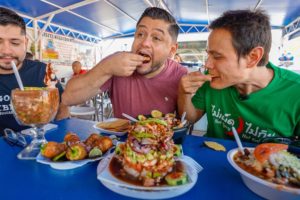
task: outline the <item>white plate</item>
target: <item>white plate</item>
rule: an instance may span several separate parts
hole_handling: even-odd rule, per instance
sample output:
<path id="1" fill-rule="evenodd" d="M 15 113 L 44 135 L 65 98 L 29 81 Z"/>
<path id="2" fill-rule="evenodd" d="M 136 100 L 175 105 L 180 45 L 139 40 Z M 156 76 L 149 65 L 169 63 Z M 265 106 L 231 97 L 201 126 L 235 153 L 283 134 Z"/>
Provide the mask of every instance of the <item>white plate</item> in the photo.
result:
<path id="1" fill-rule="evenodd" d="M 123 181 L 118 179 L 111 174 L 109 169 L 108 169 L 110 161 L 114 154 L 111 154 L 99 162 L 97 169 L 97 178 L 104 186 L 113 191 L 117 193 L 125 196 L 137 198 L 142 199 L 161 199 L 175 197 L 180 195 L 190 190 L 194 186 L 197 181 L 198 175 L 196 169 L 190 163 L 185 161 L 185 159 L 178 159 L 184 164 L 189 180 L 187 184 L 176 186 L 171 186 L 151 187 L 147 187 L 132 185 Z"/>
<path id="2" fill-rule="evenodd" d="M 39 153 L 37 157 L 36 156 L 36 161 L 40 163 L 50 165 L 52 168 L 61 170 L 65 170 L 77 168 L 82 166 L 90 162 L 94 162 L 104 158 L 106 156 L 110 154 L 114 149 L 114 148 L 109 149 L 106 153 L 99 157 L 92 159 L 87 159 L 75 161 L 67 161 L 55 162 L 47 158 L 46 158 Z"/>
<path id="3" fill-rule="evenodd" d="M 105 129 L 101 129 L 103 128 L 97 127 L 97 125 L 98 123 L 102 123 L 100 122 L 99 121 L 96 125 L 95 123 L 93 127 L 94 128 L 98 130 L 102 133 L 111 134 L 119 136 L 122 136 L 126 134 L 128 132 L 126 131 L 120 132 L 107 130 Z M 104 121 L 102 122 L 108 122 L 115 121 L 119 118 L 110 118 Z"/>
<path id="4" fill-rule="evenodd" d="M 235 148 L 228 152 L 227 157 L 228 160 L 233 167 L 239 172 L 241 176 L 243 181 L 247 187 L 255 193 L 262 197 L 266 199 L 279 200 L 283 200 L 281 199 L 287 200 L 300 199 L 300 189 L 293 188 L 273 183 L 266 181 L 251 174 L 247 172 L 238 166 L 233 159 L 234 155 L 238 152 L 238 148 Z M 253 148 L 246 148 L 252 152 Z"/>

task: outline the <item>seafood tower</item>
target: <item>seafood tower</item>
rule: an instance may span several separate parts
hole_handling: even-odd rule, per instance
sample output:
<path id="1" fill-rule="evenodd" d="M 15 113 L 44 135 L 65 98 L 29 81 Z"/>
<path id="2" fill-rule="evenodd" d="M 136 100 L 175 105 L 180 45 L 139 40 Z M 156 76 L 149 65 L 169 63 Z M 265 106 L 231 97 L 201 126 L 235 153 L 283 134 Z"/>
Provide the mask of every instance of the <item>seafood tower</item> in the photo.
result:
<path id="1" fill-rule="evenodd" d="M 126 142 L 118 145 L 116 149 L 116 157 L 121 164 L 125 174 L 133 179 L 140 180 L 144 186 L 151 186 L 160 185 L 165 178 L 166 175 L 172 172 L 175 162 L 174 155 L 174 151 L 176 151 L 176 147 L 173 142 L 172 138 L 173 134 L 173 130 L 167 125 L 166 121 L 158 119 L 148 119 L 143 121 L 139 121 L 130 128 Z M 186 182 L 186 178 L 184 178 L 183 183 Z"/>

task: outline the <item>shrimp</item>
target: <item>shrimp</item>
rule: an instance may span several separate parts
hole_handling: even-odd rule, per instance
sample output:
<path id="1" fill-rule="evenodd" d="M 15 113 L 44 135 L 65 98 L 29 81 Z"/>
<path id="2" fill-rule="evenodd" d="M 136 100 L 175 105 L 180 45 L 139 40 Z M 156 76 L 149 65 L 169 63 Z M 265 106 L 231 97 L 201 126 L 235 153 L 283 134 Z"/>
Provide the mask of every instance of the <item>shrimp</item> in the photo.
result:
<path id="1" fill-rule="evenodd" d="M 276 153 L 283 150 L 287 150 L 288 149 L 288 145 L 284 144 L 270 143 L 264 143 L 257 146 L 254 151 L 254 155 L 257 160 L 262 163 L 263 163 L 268 160 L 271 154 Z"/>

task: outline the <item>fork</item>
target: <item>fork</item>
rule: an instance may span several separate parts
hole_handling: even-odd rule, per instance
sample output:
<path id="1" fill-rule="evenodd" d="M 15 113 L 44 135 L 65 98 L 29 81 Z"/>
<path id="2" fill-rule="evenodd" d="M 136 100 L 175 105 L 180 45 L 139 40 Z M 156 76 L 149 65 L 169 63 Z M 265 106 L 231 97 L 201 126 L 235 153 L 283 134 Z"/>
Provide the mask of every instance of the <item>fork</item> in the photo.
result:
<path id="1" fill-rule="evenodd" d="M 183 122 L 184 121 L 186 116 L 186 112 L 184 111 L 181 117 L 181 122 Z"/>
<path id="2" fill-rule="evenodd" d="M 137 122 L 138 120 L 127 114 L 123 113 L 122 112 L 122 116 L 123 116 L 133 122 Z"/>
<path id="3" fill-rule="evenodd" d="M 182 155 L 181 158 L 185 161 L 192 165 L 195 169 L 197 172 L 198 173 L 200 173 L 203 169 L 203 167 L 196 161 L 192 158 L 188 156 L 184 155 Z"/>

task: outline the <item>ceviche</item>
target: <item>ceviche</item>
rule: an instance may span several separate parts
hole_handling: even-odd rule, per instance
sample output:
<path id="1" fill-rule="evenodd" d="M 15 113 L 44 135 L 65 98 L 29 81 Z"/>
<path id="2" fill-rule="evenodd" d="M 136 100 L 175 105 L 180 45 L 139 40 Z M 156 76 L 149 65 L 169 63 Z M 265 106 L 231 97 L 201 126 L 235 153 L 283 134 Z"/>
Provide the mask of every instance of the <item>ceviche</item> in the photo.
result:
<path id="1" fill-rule="evenodd" d="M 181 122 L 181 120 L 175 117 L 177 116 L 173 113 L 168 113 L 164 115 L 161 111 L 157 110 L 152 110 L 151 113 L 151 115 L 147 117 L 148 116 L 142 115 L 138 115 L 138 120 L 142 121 L 144 120 L 153 118 L 158 119 L 164 120 L 171 128 L 175 130 L 175 129 L 179 129 L 184 127 L 186 123 L 186 120 L 185 122 Z"/>
<path id="2" fill-rule="evenodd" d="M 113 173 L 112 174 L 118 178 L 138 185 L 149 186 L 157 186 L 165 184 L 172 185 L 179 185 L 187 183 L 188 179 L 183 166 L 179 162 L 175 161 L 174 156 L 179 156 L 181 152 L 181 148 L 173 143 L 172 137 L 173 135 L 173 131 L 167 123 L 166 121 L 153 118 L 139 121 L 130 127 L 128 137 L 125 143 L 119 144 L 116 148 L 114 157 L 110 165 L 110 169 Z"/>
<path id="3" fill-rule="evenodd" d="M 284 185 L 297 188 L 300 188 L 300 160 L 294 155 L 293 155 L 287 151 L 288 145 L 283 144 L 271 143 L 264 143 L 259 145 L 253 150 L 245 149 L 243 155 L 240 151 L 234 156 L 234 160 L 241 168 L 254 175 L 258 177 L 273 183 Z"/>

